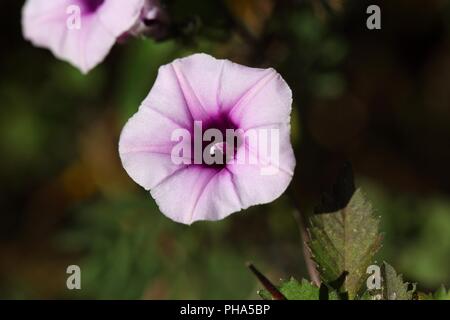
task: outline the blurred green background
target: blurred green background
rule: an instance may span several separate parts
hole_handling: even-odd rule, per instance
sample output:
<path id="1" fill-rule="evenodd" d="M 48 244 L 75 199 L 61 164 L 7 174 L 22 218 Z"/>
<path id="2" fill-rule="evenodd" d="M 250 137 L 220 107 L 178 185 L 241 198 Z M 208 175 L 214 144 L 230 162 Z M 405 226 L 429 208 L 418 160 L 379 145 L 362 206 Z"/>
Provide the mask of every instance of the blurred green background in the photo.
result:
<path id="1" fill-rule="evenodd" d="M 185 298 L 223 299 L 255 298 L 259 284 L 245 266 L 245 261 L 252 261 L 273 281 L 292 276 L 307 277 L 298 230 L 287 194 L 268 205 L 253 207 L 217 223 L 199 222 L 190 227 L 174 223 L 160 214 L 151 196 L 134 183 L 121 167 L 117 150 L 118 135 L 125 122 L 134 113 L 152 85 L 160 65 L 194 52 L 204 52 L 251 66 L 276 68 L 291 86 L 294 94 L 292 137 L 298 163 L 293 183 L 295 199 L 307 213 L 334 181 L 344 162 L 351 161 L 358 186 L 362 187 L 383 221 L 384 244 L 377 261 L 387 260 L 408 280 L 418 282 L 421 290 L 433 290 L 450 279 L 450 0 L 394 0 L 388 1 L 332 0 L 284 0 L 162 1 L 170 17 L 170 35 L 163 41 L 133 39 L 115 47 L 104 63 L 86 76 L 67 64 L 55 59 L 49 51 L 35 48 L 22 38 L 20 25 L 22 1 L 1 1 L 0 132 L 0 200 L 0 299 L 48 298 L 147 299 Z M 66 267 L 77 263 L 82 269 L 82 291 L 66 290 Z M 366 7 L 378 2 L 382 13 L 382 30 L 369 31 L 366 27 Z"/>

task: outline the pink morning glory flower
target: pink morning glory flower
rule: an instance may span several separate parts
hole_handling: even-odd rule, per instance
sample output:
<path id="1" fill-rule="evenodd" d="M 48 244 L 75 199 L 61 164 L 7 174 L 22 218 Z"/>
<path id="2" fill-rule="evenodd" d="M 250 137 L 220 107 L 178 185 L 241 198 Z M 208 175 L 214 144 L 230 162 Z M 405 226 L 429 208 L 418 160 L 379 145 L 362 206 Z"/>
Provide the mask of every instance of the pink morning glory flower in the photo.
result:
<path id="1" fill-rule="evenodd" d="M 219 60 L 205 54 L 196 54 L 160 67 L 154 86 L 137 111 L 127 122 L 122 132 L 119 143 L 119 151 L 123 166 L 133 180 L 151 193 L 163 214 L 175 221 L 186 224 L 201 220 L 220 220 L 234 212 L 254 205 L 268 203 L 279 197 L 290 183 L 295 165 L 295 160 L 290 140 L 290 117 L 292 98 L 291 90 L 279 74 L 273 69 L 260 69 L 247 67 L 225 60 Z"/>
<path id="2" fill-rule="evenodd" d="M 23 36 L 36 46 L 50 49 L 56 57 L 69 62 L 84 73 L 88 72 L 103 60 L 107 55 L 117 39 L 138 23 L 145 5 L 146 0 L 27 0 L 23 8 L 22 19 Z"/>

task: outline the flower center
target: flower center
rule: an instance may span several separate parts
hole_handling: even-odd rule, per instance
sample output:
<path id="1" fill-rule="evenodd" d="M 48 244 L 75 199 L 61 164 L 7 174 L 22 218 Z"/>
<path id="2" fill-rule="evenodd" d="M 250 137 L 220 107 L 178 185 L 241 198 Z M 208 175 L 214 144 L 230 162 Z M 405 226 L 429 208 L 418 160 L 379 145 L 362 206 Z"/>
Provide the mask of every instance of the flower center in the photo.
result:
<path id="1" fill-rule="evenodd" d="M 81 6 L 83 10 L 84 13 L 89 14 L 96 12 L 101 5 L 106 1 L 104 0 L 81 0 Z"/>
<path id="2" fill-rule="evenodd" d="M 226 167 L 227 163 L 235 157 L 237 150 L 241 145 L 238 127 L 227 115 L 222 115 L 203 123 L 203 133 L 206 135 L 213 130 L 216 134 L 208 140 L 203 140 L 202 144 L 203 160 L 202 166 L 219 169 L 222 169 Z M 205 159 L 205 155 L 209 155 L 209 159 Z"/>

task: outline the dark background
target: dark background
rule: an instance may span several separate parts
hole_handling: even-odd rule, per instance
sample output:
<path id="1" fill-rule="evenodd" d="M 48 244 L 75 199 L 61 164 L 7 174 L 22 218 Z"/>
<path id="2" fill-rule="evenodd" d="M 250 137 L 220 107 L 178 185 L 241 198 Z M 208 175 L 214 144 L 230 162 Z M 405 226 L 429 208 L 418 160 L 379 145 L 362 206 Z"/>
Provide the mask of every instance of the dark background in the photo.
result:
<path id="1" fill-rule="evenodd" d="M 253 261 L 269 278 L 308 277 L 303 261 L 298 230 L 287 194 L 269 205 L 253 207 L 217 223 L 200 222 L 188 227 L 171 222 L 161 214 L 148 194 L 132 182 L 120 165 L 117 149 L 118 136 L 124 123 L 135 111 L 152 86 L 158 66 L 194 52 L 204 52 L 254 67 L 275 67 L 286 80 L 294 93 L 292 138 L 298 164 L 290 192 L 304 212 L 311 212 L 323 192 L 331 186 L 344 164 L 350 162 L 355 173 L 357 187 L 361 187 L 382 219 L 384 242 L 378 261 L 387 260 L 408 280 L 418 282 L 420 289 L 431 290 L 450 280 L 450 0 L 398 0 L 371 2 L 352 0 L 309 1 L 237 0 L 162 1 L 170 17 L 167 38 L 157 42 L 151 39 L 132 39 L 114 48 L 104 63 L 85 76 L 66 63 L 56 60 L 49 51 L 35 48 L 23 39 L 20 26 L 22 1 L 1 1 L 0 130 L 0 298 L 145 298 L 255 298 L 259 284 L 245 266 L 245 261 Z M 65 288 L 66 266 L 77 263 L 82 268 L 82 291 L 70 292 Z M 381 6 L 382 30 L 367 30 L 366 7 L 374 2 Z"/>

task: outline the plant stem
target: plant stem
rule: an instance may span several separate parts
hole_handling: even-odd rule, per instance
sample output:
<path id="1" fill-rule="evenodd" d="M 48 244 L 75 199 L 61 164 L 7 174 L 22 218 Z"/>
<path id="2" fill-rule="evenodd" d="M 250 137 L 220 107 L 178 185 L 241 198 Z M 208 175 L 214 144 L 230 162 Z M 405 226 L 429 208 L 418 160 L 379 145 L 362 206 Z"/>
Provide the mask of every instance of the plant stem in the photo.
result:
<path id="1" fill-rule="evenodd" d="M 316 265 L 312 258 L 310 250 L 307 244 L 310 240 L 310 236 L 306 227 L 306 219 L 299 210 L 294 210 L 294 218 L 296 219 L 300 234 L 302 243 L 302 249 L 305 262 L 310 279 L 316 286 L 320 287 L 321 282 L 319 274 L 317 270 Z"/>
<path id="2" fill-rule="evenodd" d="M 276 287 L 276 286 L 271 283 L 253 264 L 249 263 L 247 263 L 247 267 L 251 270 L 261 283 L 264 287 L 272 296 L 274 300 L 286 300 L 286 298 Z"/>

